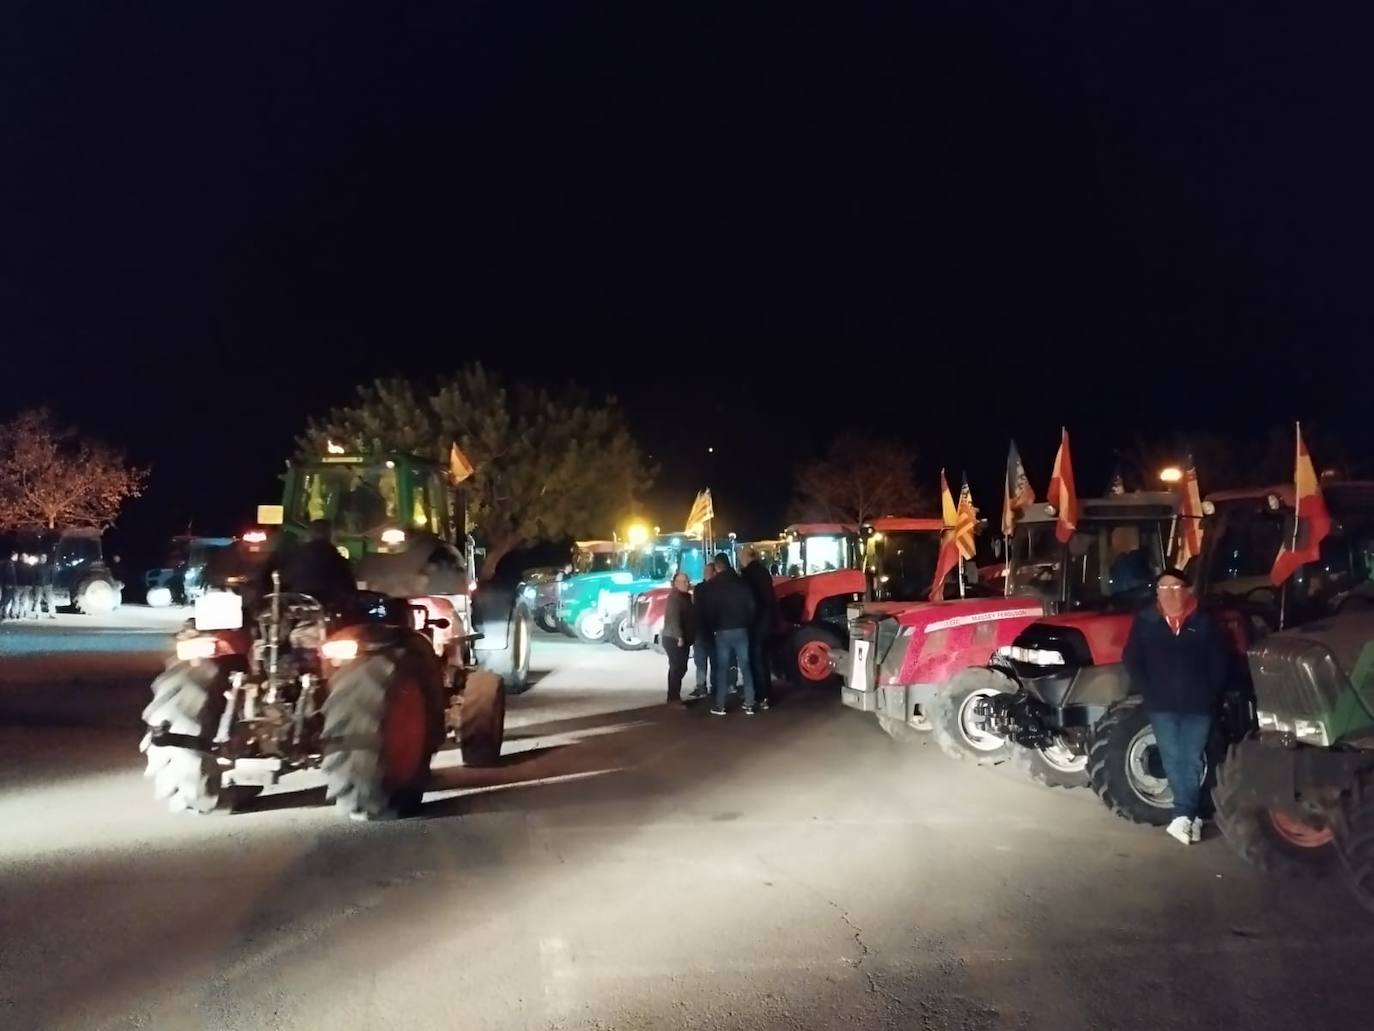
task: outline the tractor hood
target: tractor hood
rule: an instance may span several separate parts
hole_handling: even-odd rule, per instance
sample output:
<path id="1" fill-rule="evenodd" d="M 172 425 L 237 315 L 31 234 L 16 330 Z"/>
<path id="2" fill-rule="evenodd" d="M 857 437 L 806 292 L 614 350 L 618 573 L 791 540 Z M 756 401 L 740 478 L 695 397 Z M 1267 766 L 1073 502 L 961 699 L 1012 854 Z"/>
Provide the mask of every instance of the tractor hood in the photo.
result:
<path id="1" fill-rule="evenodd" d="M 1134 617 L 1132 612 L 1086 612 L 1064 613 L 1043 618 L 1037 625 L 1053 632 L 1076 631 L 1086 644 L 1094 665 L 1106 665 L 1120 662 Z"/>
<path id="2" fill-rule="evenodd" d="M 877 602 L 864 605 L 863 614 L 895 618 L 901 627 L 926 632 L 1006 619 L 1030 618 L 1034 619 L 1042 617 L 1045 609 L 1037 599 L 1020 597 L 995 597 L 962 599 L 930 602 Z"/>

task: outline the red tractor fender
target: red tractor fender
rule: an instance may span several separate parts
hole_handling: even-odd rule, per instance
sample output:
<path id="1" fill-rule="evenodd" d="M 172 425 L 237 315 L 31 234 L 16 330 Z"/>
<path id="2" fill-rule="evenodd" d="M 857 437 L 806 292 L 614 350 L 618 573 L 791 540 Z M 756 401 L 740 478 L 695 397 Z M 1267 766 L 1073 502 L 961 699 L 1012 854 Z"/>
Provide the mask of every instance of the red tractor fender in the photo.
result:
<path id="1" fill-rule="evenodd" d="M 942 684 L 966 667 L 986 665 L 997 649 L 1010 643 L 1027 626 L 1043 617 L 1043 605 L 1034 598 L 999 597 L 941 601 L 902 606 L 897 618 L 904 634 L 910 632 L 910 644 L 894 677 L 894 682 L 904 684 Z"/>
<path id="2" fill-rule="evenodd" d="M 817 607 L 823 600 L 843 596 L 862 595 L 866 589 L 865 577 L 861 570 L 843 569 L 790 578 L 775 578 L 774 584 L 776 597 L 785 622 L 792 625 L 809 623 L 814 619 Z"/>
<path id="3" fill-rule="evenodd" d="M 1074 613 L 1066 613 L 1045 617 L 1041 623 L 1075 629 L 1081 633 L 1086 641 L 1094 665 L 1099 666 L 1120 663 L 1134 617 L 1133 612 L 1106 612 L 1087 611 Z"/>

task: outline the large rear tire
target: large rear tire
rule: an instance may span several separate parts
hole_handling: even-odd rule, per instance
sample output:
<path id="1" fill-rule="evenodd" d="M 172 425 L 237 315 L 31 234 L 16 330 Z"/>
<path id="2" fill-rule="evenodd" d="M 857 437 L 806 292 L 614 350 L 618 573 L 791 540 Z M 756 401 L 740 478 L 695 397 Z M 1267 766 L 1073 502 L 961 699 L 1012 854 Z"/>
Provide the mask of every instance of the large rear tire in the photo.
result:
<path id="1" fill-rule="evenodd" d="M 1342 879 L 1361 905 L 1374 914 L 1374 773 L 1366 772 L 1355 785 L 1355 789 L 1343 805 L 1334 840 L 1334 847 L 1339 859 Z"/>
<path id="2" fill-rule="evenodd" d="M 1164 826 L 1172 819 L 1173 797 L 1159 757 L 1154 734 L 1141 698 L 1132 695 L 1112 705 L 1094 728 L 1088 766 L 1092 788 L 1105 805 L 1121 818 L 1137 823 Z M 1204 765 L 1204 781 L 1208 771 Z"/>
<path id="3" fill-rule="evenodd" d="M 1074 753 L 1065 745 L 1057 744 L 1047 748 L 1030 748 L 1017 745 L 1013 746 L 1008 767 L 1044 787 L 1068 789 L 1089 787 L 1088 756 Z"/>
<path id="4" fill-rule="evenodd" d="M 343 813 L 358 820 L 410 815 L 420 806 L 433 754 L 442 735 L 435 722 L 442 690 L 441 673 L 433 658 L 416 649 L 399 645 L 363 656 L 333 674 L 323 708 L 322 748 L 326 795 Z"/>
<path id="5" fill-rule="evenodd" d="M 228 670 L 213 660 L 177 663 L 158 676 L 152 684 L 153 699 L 143 712 L 143 720 L 148 729 L 141 745 L 147 760 L 145 775 L 153 780 L 154 798 L 166 802 L 170 811 L 208 814 L 221 805 L 221 775 L 218 763 L 212 752 L 212 744 L 225 703 L 225 692 L 229 687 Z M 175 745 L 151 743 L 155 733 L 180 736 L 180 743 Z"/>
<path id="6" fill-rule="evenodd" d="M 1265 872 L 1293 877 L 1321 877 L 1333 872 L 1337 862 L 1333 830 L 1304 820 L 1293 813 L 1262 805 L 1258 800 L 1245 797 L 1244 784 L 1250 776 L 1252 749 L 1264 747 L 1257 742 L 1242 742 L 1231 746 L 1219 771 L 1212 795 L 1217 827 L 1242 858 Z"/>
<path id="7" fill-rule="evenodd" d="M 457 735 L 464 763 L 471 767 L 487 767 L 498 765 L 504 738 L 505 695 L 499 678 L 490 672 L 478 671 L 469 675 L 464 686 L 458 717 Z"/>
<path id="8" fill-rule="evenodd" d="M 844 643 L 838 634 L 824 627 L 811 625 L 797 628 L 787 640 L 784 649 L 786 674 L 788 681 L 800 687 L 815 688 L 837 687 L 841 679 L 831 668 L 831 653 L 844 647 Z"/>
<path id="9" fill-rule="evenodd" d="M 648 648 L 647 643 L 639 638 L 636 625 L 632 613 L 627 612 L 616 620 L 608 635 L 612 644 L 624 651 L 639 651 Z"/>
<path id="10" fill-rule="evenodd" d="M 1006 676 L 991 669 L 974 667 L 961 671 L 939 690 L 925 711 L 931 723 L 933 736 L 942 751 L 951 758 L 976 762 L 982 766 L 1005 762 L 1011 756 L 1012 742 L 987 730 L 975 707 L 979 698 L 1012 692 L 1016 687 Z"/>
<path id="11" fill-rule="evenodd" d="M 110 613 L 119 607 L 121 599 L 119 589 L 112 578 L 104 575 L 95 575 L 81 585 L 76 596 L 76 606 L 84 615 L 101 615 Z"/>

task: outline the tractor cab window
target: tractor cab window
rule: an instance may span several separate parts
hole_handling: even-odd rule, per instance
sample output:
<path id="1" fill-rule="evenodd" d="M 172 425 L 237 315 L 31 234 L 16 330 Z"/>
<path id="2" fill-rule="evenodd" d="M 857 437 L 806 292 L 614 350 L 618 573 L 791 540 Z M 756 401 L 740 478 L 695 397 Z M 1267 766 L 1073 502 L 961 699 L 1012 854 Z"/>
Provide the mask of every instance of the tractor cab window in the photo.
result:
<path id="1" fill-rule="evenodd" d="M 613 571 L 624 567 L 626 557 L 624 552 L 614 551 L 593 551 L 579 548 L 575 553 L 573 559 L 573 573 L 584 573 Z"/>
<path id="2" fill-rule="evenodd" d="M 678 559 L 678 550 L 671 548 L 654 548 L 635 552 L 628 567 L 636 579 L 662 581 L 668 580 L 676 570 Z"/>
<path id="3" fill-rule="evenodd" d="M 1143 520 L 1138 522 L 1101 522 L 1081 524 L 1069 543 L 1068 600 L 1069 608 L 1130 607 L 1145 603 L 1150 599 L 1155 578 L 1165 567 L 1165 547 L 1169 531 L 1169 521 Z"/>
<path id="4" fill-rule="evenodd" d="M 1056 525 L 1052 522 L 1018 524 L 1010 540 L 1006 561 L 1011 580 L 1010 595 L 1038 595 L 1053 596 L 1057 590 L 1059 568 L 1062 560 L 1063 550 L 1056 535 Z"/>
<path id="5" fill-rule="evenodd" d="M 399 493 L 395 467 L 326 466 L 309 472 L 302 477 L 300 495 L 296 500 L 293 515 L 298 522 L 307 523 L 319 519 L 331 520 L 337 532 L 348 535 L 360 535 L 370 533 L 400 522 Z"/>
<path id="6" fill-rule="evenodd" d="M 871 556 L 869 566 L 874 598 L 880 601 L 894 600 L 901 601 L 923 599 L 929 593 L 934 576 L 942 536 L 937 532 L 923 531 L 898 531 L 870 537 Z"/>
<path id="7" fill-rule="evenodd" d="M 848 535 L 818 535 L 788 541 L 787 549 L 786 570 L 787 576 L 802 576 L 854 567 L 855 542 Z"/>
<path id="8" fill-rule="evenodd" d="M 101 557 L 100 541 L 93 536 L 69 536 L 61 539 L 58 543 L 54 558 L 58 565 L 64 567 L 73 567 L 85 563 L 98 562 Z M 33 554 L 38 554 L 45 550 L 41 544 L 36 544 Z"/>
<path id="9" fill-rule="evenodd" d="M 1285 522 L 1281 515 L 1254 507 L 1237 506 L 1221 512 L 1204 541 L 1204 549 L 1207 553 L 1205 584 L 1208 592 L 1243 595 L 1249 592 L 1269 585 L 1269 575 L 1283 541 Z"/>
<path id="10" fill-rule="evenodd" d="M 413 495 L 410 501 L 410 526 L 420 530 L 428 530 L 437 536 L 442 536 L 444 532 L 444 487 L 437 474 L 426 475 L 422 472 L 417 472 L 414 477 L 414 486 Z"/>

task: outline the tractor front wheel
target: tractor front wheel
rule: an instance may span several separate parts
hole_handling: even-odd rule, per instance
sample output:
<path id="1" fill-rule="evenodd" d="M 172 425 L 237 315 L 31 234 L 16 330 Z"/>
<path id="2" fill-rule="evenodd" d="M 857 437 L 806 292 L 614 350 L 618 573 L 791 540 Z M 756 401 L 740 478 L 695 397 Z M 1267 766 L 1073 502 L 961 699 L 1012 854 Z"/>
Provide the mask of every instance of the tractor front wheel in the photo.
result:
<path id="1" fill-rule="evenodd" d="M 145 775 L 153 780 L 154 798 L 165 801 L 171 811 L 208 814 L 220 807 L 222 790 L 220 768 L 211 750 L 229 686 L 228 672 L 214 660 L 176 663 L 156 678 L 152 685 L 153 699 L 141 714 L 147 729 L 142 746 L 147 762 Z M 176 743 L 154 743 L 165 736 Z"/>
<path id="2" fill-rule="evenodd" d="M 499 678 L 490 672 L 478 671 L 467 676 L 458 711 L 457 735 L 464 763 L 471 767 L 488 767 L 498 765 L 503 743 L 505 712 L 505 694 Z"/>
<path id="3" fill-rule="evenodd" d="M 1242 858 L 1265 872 L 1297 877 L 1324 876 L 1334 869 L 1337 857 L 1331 828 L 1302 818 L 1289 810 L 1262 805 L 1262 801 L 1246 796 L 1244 789 L 1247 779 L 1252 778 L 1251 763 L 1263 757 L 1252 749 L 1264 747 L 1257 742 L 1241 742 L 1231 747 L 1218 773 L 1212 796 L 1217 827 Z"/>
<path id="4" fill-rule="evenodd" d="M 925 710 L 931 723 L 934 739 L 944 753 L 952 758 L 990 765 L 1004 762 L 1011 753 L 1012 745 L 1007 739 L 991 732 L 979 712 L 980 699 L 1011 692 L 1015 687 L 1007 677 L 990 669 L 973 667 L 961 671 L 939 690 Z"/>
<path id="5" fill-rule="evenodd" d="M 820 626 L 802 626 L 793 632 L 785 646 L 786 667 L 788 679 L 797 686 L 817 688 L 826 688 L 838 685 L 840 679 L 831 666 L 831 652 L 843 647 L 843 642 L 837 633 Z"/>
<path id="6" fill-rule="evenodd" d="M 625 613 L 614 621 L 614 627 L 609 636 L 612 643 L 618 648 L 624 651 L 640 651 L 648 647 L 647 643 L 639 637 L 632 613 Z"/>
<path id="7" fill-rule="evenodd" d="M 578 639 L 590 643 L 601 643 L 605 641 L 607 636 L 607 626 L 595 609 L 588 609 L 581 613 L 576 619 L 573 625 L 573 633 Z"/>

